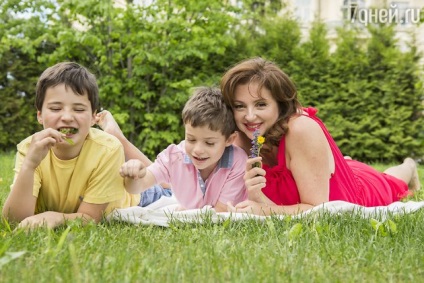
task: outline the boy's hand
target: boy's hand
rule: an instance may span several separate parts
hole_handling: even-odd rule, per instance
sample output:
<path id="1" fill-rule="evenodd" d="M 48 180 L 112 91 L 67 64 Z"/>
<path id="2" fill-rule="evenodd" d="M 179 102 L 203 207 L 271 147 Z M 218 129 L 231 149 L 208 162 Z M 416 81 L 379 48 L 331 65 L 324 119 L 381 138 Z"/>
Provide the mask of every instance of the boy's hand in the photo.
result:
<path id="1" fill-rule="evenodd" d="M 48 128 L 36 133 L 33 135 L 25 161 L 27 165 L 34 169 L 38 166 L 45 157 L 50 149 L 50 148 L 54 146 L 58 143 L 64 142 L 64 135 L 58 131 L 52 128 Z"/>
<path id="2" fill-rule="evenodd" d="M 46 212 L 30 216 L 21 221 L 17 228 L 19 228 L 32 229 L 44 226 L 48 228 L 52 228 L 56 227 L 60 225 L 64 222 L 64 217 L 62 213 L 55 212 L 51 211 Z"/>
<path id="3" fill-rule="evenodd" d="M 142 178 L 146 175 L 146 169 L 144 165 L 140 160 L 136 159 L 131 159 L 123 164 L 120 169 L 120 176 L 130 178 L 136 180 Z"/>

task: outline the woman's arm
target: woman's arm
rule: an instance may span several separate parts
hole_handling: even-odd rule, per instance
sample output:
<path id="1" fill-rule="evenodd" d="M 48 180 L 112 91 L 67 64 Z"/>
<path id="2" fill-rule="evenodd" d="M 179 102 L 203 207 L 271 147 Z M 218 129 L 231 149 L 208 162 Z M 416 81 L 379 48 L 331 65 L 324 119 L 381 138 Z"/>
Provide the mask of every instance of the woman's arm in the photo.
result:
<path id="1" fill-rule="evenodd" d="M 308 205 L 315 206 L 329 201 L 330 185 L 331 174 L 334 173 L 334 159 L 328 142 L 320 126 L 314 121 L 307 117 L 301 116 L 289 122 L 289 130 L 286 136 L 286 154 L 287 168 L 291 171 L 299 192 L 300 199 L 300 203 Z"/>
<path id="2" fill-rule="evenodd" d="M 294 215 L 310 209 L 314 207 L 314 206 L 306 204 L 302 204 L 302 203 L 294 205 L 281 206 L 273 204 L 274 205 L 269 205 L 265 203 L 258 202 L 250 200 L 246 200 L 234 206 L 230 203 L 227 204 L 228 211 L 233 212 L 247 213 L 252 214 L 268 216 L 269 215 L 275 214 Z"/>

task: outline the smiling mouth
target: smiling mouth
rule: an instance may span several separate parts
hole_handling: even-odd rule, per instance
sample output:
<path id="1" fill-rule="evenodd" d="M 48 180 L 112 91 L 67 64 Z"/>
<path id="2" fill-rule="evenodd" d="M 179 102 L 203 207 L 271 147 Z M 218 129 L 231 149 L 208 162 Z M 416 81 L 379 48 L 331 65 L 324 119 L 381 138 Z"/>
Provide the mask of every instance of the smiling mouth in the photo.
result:
<path id="1" fill-rule="evenodd" d="M 253 131 L 257 130 L 260 126 L 260 124 L 251 125 L 245 124 L 245 126 L 248 130 Z"/>
<path id="2" fill-rule="evenodd" d="M 194 157 L 194 156 L 192 157 L 198 161 L 204 161 L 208 159 L 209 158 L 204 158 Z"/>

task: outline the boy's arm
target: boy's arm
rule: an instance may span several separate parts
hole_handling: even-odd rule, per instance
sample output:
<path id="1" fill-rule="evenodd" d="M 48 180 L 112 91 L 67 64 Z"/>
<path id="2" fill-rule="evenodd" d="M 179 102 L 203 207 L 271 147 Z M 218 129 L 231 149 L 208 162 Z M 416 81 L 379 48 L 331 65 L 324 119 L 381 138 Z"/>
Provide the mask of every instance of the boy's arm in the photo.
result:
<path id="1" fill-rule="evenodd" d="M 123 178 L 124 176 L 125 188 L 130 194 L 135 194 L 143 192 L 152 186 L 157 183 L 155 177 L 152 172 L 148 171 L 140 159 L 133 159 L 126 162 L 121 166 L 120 173 Z"/>
<path id="2" fill-rule="evenodd" d="M 50 148 L 59 142 L 63 142 L 62 134 L 55 130 L 50 128 L 48 128 L 37 133 L 32 136 L 31 142 L 25 157 L 17 156 L 17 158 L 23 158 L 22 164 L 16 177 L 10 193 L 5 202 L 2 212 L 4 217 L 13 221 L 20 221 L 29 216 L 34 215 L 37 198 L 33 196 L 34 176 L 36 169 L 47 154 Z"/>
<path id="3" fill-rule="evenodd" d="M 7 198 L 4 205 L 2 212 L 3 216 L 11 221 L 19 222 L 28 217 L 34 215 L 37 198 L 33 194 L 33 189 L 35 168 L 29 165 L 24 162 L 19 173 Z"/>
<path id="4" fill-rule="evenodd" d="M 221 188 L 216 188 L 221 190 L 219 198 L 215 206 L 215 210 L 217 211 L 222 209 L 222 211 L 227 211 L 227 203 L 229 202 L 233 204 L 236 204 L 246 199 L 247 197 L 247 192 L 244 180 L 244 176 L 247 157 L 243 151 L 240 148 L 234 147 L 233 155 L 234 153 L 233 163 L 228 176 L 225 182 Z M 225 205 L 225 208 L 221 207 Z"/>
<path id="5" fill-rule="evenodd" d="M 82 202 L 77 212 L 68 214 L 54 211 L 49 211 L 34 215 L 26 218 L 20 223 L 18 227 L 23 228 L 34 228 L 42 226 L 46 226 L 49 228 L 53 228 L 66 223 L 66 221 L 78 219 L 78 218 L 82 220 L 84 224 L 93 221 L 96 223 L 100 222 L 109 203 L 101 204 L 94 204 Z"/>

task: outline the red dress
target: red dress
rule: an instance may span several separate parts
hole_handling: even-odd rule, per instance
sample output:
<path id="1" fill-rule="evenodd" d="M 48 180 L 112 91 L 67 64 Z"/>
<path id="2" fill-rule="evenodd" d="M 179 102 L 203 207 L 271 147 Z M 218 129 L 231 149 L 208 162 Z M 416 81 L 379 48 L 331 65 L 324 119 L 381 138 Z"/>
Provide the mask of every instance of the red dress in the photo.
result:
<path id="1" fill-rule="evenodd" d="M 341 200 L 365 206 L 384 206 L 399 200 L 409 194 L 408 187 L 405 182 L 394 177 L 380 172 L 365 164 L 354 160 L 346 160 L 321 120 L 315 116 L 317 110 L 314 108 L 304 108 L 304 111 L 308 113 L 310 118 L 317 122 L 322 129 L 331 148 L 335 163 L 335 171 L 332 175 L 330 181 L 329 201 Z M 275 167 L 270 167 L 264 164 L 263 168 L 266 172 L 267 185 L 262 190 L 264 194 L 277 205 L 292 205 L 300 203 L 300 199 L 296 183 L 291 172 L 286 168 L 285 149 L 285 136 L 283 136 L 280 142 L 277 155 L 278 163 Z"/>

